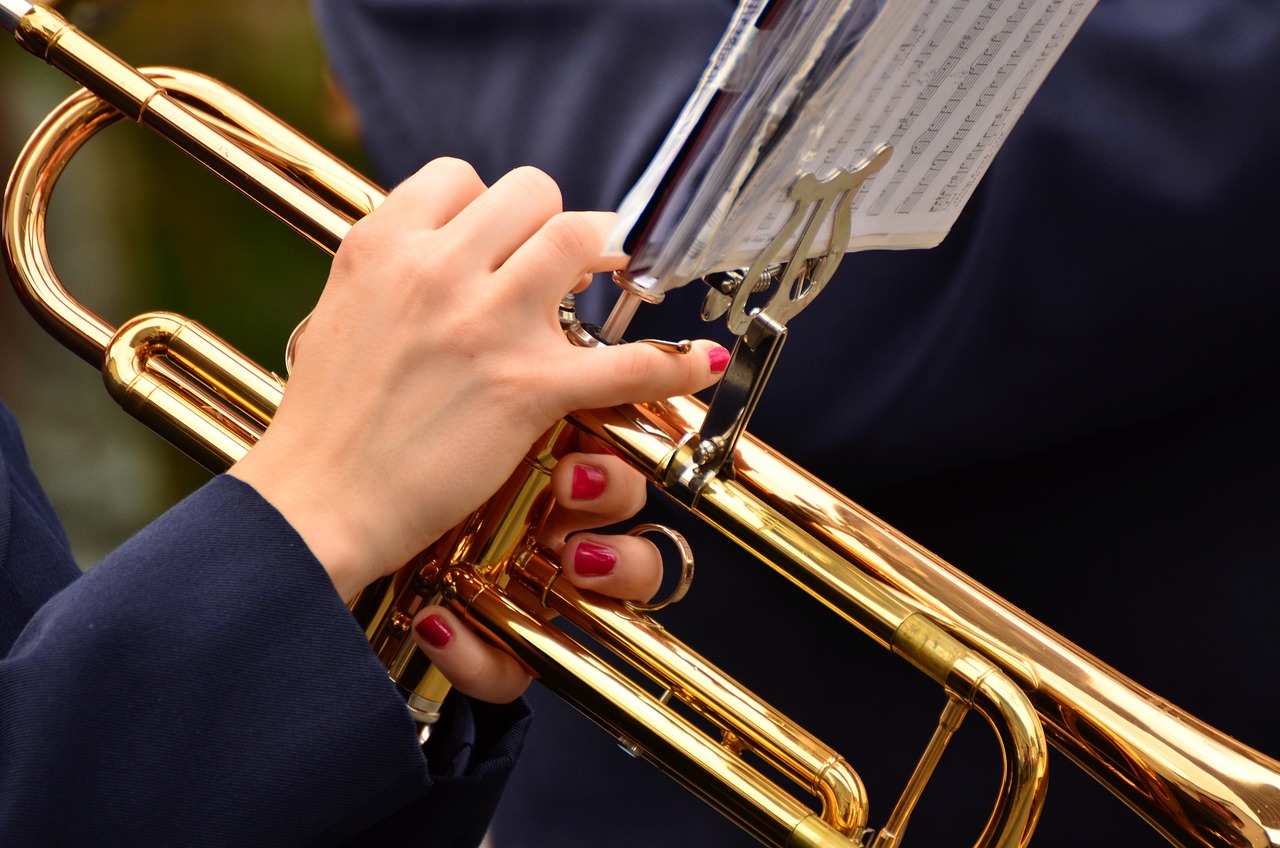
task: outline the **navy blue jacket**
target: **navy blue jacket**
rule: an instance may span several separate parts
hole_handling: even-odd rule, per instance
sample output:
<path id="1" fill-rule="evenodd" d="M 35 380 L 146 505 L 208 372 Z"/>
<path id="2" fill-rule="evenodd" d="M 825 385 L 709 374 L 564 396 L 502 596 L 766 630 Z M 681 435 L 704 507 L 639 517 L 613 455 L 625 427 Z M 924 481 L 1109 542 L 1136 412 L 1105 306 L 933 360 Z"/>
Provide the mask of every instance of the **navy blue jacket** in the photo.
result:
<path id="1" fill-rule="evenodd" d="M 249 486 L 227 475 L 213 479 L 81 577 L 56 516 L 29 468 L 14 419 L 0 404 L 0 845 L 227 846 L 331 844 L 373 836 L 368 827 L 424 845 L 478 845 L 519 748 L 528 713 L 522 702 L 506 708 L 475 707 L 479 746 L 465 775 L 433 777 L 453 764 L 428 763 L 401 699 L 323 570 L 284 518 Z"/>
<path id="2" fill-rule="evenodd" d="M 813 307 L 799 317 L 750 430 L 1074 640 L 1189 711 L 1275 757 L 1280 747 L 1269 678 L 1274 661 L 1275 515 L 1280 514 L 1280 334 L 1280 297 L 1273 246 L 1280 243 L 1280 171 L 1272 165 L 1280 130 L 1280 15 L 1269 5 L 1239 0 L 1101 0 L 1013 131 L 951 235 L 936 250 L 853 253 Z M 641 171 L 686 97 L 733 9 L 732 0 L 313 0 L 337 75 L 359 110 L 377 177 L 392 184 L 433 156 L 460 155 L 490 181 L 516 165 L 536 164 L 561 182 L 568 208 L 612 208 Z M 700 575 L 689 598 L 663 615 L 664 623 L 834 744 L 862 771 L 872 791 L 872 822 L 882 822 L 936 719 L 940 694 L 812 608 L 712 535 L 692 529 Z M 578 735 L 582 720 L 535 691 L 540 726 L 498 818 L 498 845 L 612 844 L 751 844 L 651 769 L 622 760 L 607 739 Z M 1059 756 L 1035 845 L 1165 843 Z M 928 794 L 907 838 L 952 844 L 971 842 L 986 815 L 992 766 L 978 720 L 964 726 L 982 768 Z M 696 285 L 640 315 L 631 336 L 677 338 L 717 331 L 696 321 Z M 638 802 L 649 812 L 614 826 Z M 580 780 L 547 788 L 551 772 Z M 540 817 L 536 832 L 508 830 Z"/>

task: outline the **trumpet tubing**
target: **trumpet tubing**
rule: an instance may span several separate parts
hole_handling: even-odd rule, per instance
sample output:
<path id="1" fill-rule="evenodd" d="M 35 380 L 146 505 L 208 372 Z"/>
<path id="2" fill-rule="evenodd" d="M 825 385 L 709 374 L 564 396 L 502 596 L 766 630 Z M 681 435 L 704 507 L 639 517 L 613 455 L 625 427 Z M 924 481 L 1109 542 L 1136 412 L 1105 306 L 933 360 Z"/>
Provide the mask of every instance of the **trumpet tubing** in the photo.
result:
<path id="1" fill-rule="evenodd" d="M 1045 788 L 1045 736 L 1179 846 L 1260 846 L 1280 844 L 1280 764 L 1187 715 L 1053 633 L 748 435 L 738 442 L 733 474 L 712 480 L 695 496 L 673 490 L 676 499 L 827 607 L 943 685 L 948 697 L 936 735 L 874 846 L 896 846 L 922 784 L 966 710 L 975 708 L 992 724 L 1006 767 L 1000 795 L 979 845 L 1018 846 L 1030 839 Z M 557 427 L 489 504 L 406 568 L 360 594 L 352 609 L 413 710 L 427 719 L 448 690 L 407 638 L 412 613 L 429 598 L 439 597 L 527 665 L 542 681 L 767 845 L 863 845 L 867 806 L 860 779 L 841 756 L 743 689 L 631 605 L 585 596 L 558 580 L 554 563 L 531 540 L 548 501 L 547 476 L 565 433 Z M 324 248 L 333 251 L 354 221 L 381 203 L 382 190 L 243 97 L 200 75 L 169 69 L 135 70 L 86 38 L 53 11 L 18 0 L 0 0 L 0 22 L 26 48 L 86 86 L 47 117 L 17 161 L 6 192 L 3 224 L 6 261 L 21 298 L 38 321 L 81 358 L 102 369 L 111 393 L 127 409 L 212 470 L 224 468 L 249 449 L 269 423 L 284 390 L 284 381 L 247 360 L 194 321 L 166 313 L 143 314 L 114 329 L 70 295 L 54 271 L 45 246 L 44 213 L 65 162 L 98 130 L 122 117 L 150 126 Z M 578 413 L 568 421 L 610 447 L 659 486 L 675 483 L 670 467 L 687 435 L 699 429 L 704 409 L 691 398 Z M 530 597 L 562 614 L 664 691 L 660 698 L 547 623 L 516 597 Z M 747 751 L 818 799 L 818 812 L 802 804 L 746 761 Z M 667 707 L 669 697 L 685 705 L 696 721 Z"/>
<path id="2" fill-rule="evenodd" d="M 855 569 L 895 596 L 906 599 L 952 635 L 994 661 L 1030 698 L 1052 744 L 1124 801 L 1174 844 L 1185 846 L 1263 846 L 1280 844 L 1280 763 L 1191 716 L 1095 658 L 811 476 L 756 439 L 741 440 L 734 482 L 704 496 L 695 511 L 815 598 L 886 646 L 897 649 L 861 604 L 848 604 L 848 592 L 831 590 Z M 695 399 L 669 399 L 660 410 L 612 410 L 577 413 L 575 422 L 654 475 L 676 436 L 701 421 L 702 407 Z M 834 558 L 834 568 L 822 557 L 801 556 L 780 566 L 766 527 L 788 526 Z M 754 515 L 740 504 L 757 500 L 769 503 L 769 514 Z"/>

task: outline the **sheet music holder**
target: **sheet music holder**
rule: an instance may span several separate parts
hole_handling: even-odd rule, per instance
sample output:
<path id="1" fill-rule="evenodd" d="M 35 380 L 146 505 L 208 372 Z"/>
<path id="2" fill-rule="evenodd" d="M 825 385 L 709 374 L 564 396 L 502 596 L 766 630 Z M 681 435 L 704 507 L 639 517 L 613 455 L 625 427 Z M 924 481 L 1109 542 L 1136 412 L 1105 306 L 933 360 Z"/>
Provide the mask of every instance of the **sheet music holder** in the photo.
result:
<path id="1" fill-rule="evenodd" d="M 692 95 L 648 169 L 623 202 L 610 247 L 632 255 L 626 271 L 616 276 L 627 291 L 602 331 L 605 341 L 616 341 L 640 300 L 659 301 L 666 292 L 701 277 L 710 287 L 702 312 L 707 321 L 724 316 L 739 339 L 698 433 L 683 441 L 661 481 L 668 492 L 694 503 L 711 479 L 733 476 L 731 457 L 786 341 L 787 321 L 820 294 L 844 254 L 852 249 L 932 247 L 945 238 L 1007 134 L 1096 0 L 744 0 Z"/>
<path id="2" fill-rule="evenodd" d="M 834 235 L 829 223 L 795 258 L 802 260 L 855 249 L 931 247 L 945 237 L 1017 118 L 1096 0 L 748 0 L 742 3 L 682 113 L 643 176 L 622 203 L 610 248 L 631 254 L 628 287 L 646 299 L 660 299 L 664 292 L 707 274 L 751 267 L 766 249 L 777 251 L 776 238 L 796 208 L 790 190 L 806 176 L 824 181 L 854 169 L 884 145 L 893 148 L 893 157 L 856 195 L 847 231 Z M 787 248 L 798 246 L 798 232 Z"/>

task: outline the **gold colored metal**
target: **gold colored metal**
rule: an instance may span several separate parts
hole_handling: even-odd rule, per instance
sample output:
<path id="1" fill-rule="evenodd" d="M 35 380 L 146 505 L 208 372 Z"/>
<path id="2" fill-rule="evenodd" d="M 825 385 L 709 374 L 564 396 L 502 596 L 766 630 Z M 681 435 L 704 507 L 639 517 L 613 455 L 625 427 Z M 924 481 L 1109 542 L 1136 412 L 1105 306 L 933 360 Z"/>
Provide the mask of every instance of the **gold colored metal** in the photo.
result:
<path id="1" fill-rule="evenodd" d="M 734 743 L 717 746 L 736 757 L 744 748 L 757 755 L 823 802 L 823 819 L 845 834 L 858 830 L 866 824 L 866 794 L 858 776 L 838 754 L 735 683 L 712 664 L 672 636 L 663 627 L 629 603 L 583 593 L 566 581 L 557 581 L 558 567 L 551 554 L 535 549 L 515 566 L 515 579 L 547 599 L 549 605 L 696 713 L 729 734 Z M 586 692 L 578 693 L 574 704 L 599 721 L 602 712 L 605 726 L 624 734 L 639 749 L 633 752 L 646 757 L 645 748 L 624 730 L 610 726 L 605 707 L 591 702 L 597 683 L 585 681 Z M 502 628 L 501 622 L 484 621 L 489 629 Z M 592 675 L 596 672 L 588 666 L 575 673 Z"/>
<path id="2" fill-rule="evenodd" d="M 673 341 L 657 339 L 643 339 L 634 342 L 638 344 L 648 344 L 668 352 L 682 354 L 692 351 L 692 342 L 689 340 Z"/>
<path id="3" fill-rule="evenodd" d="M 891 599 L 905 599 L 951 635 L 996 663 L 1029 697 L 1052 743 L 1140 814 L 1176 846 L 1280 846 L 1280 763 L 1202 722 L 1130 680 L 1022 612 L 809 475 L 758 441 L 747 437 L 738 444 L 733 483 L 716 483 L 702 494 L 697 512 L 797 585 L 880 642 L 920 664 L 914 646 L 931 637 L 913 634 L 907 623 L 893 628 L 894 605 L 873 596 L 860 603 L 855 572 L 882 587 Z M 576 413 L 573 422 L 606 443 L 642 470 L 653 475 L 685 434 L 698 428 L 704 407 L 694 399 L 675 399 L 641 408 Z"/>
<path id="4" fill-rule="evenodd" d="M 939 725 L 897 805 L 886 823 L 875 836 L 869 848 L 892 848 L 900 843 L 908 821 L 947 744 L 958 728 L 968 710 L 964 703 L 957 698 L 951 696 L 939 720 Z"/>
<path id="5" fill-rule="evenodd" d="M 632 527 L 627 531 L 627 535 L 640 536 L 649 533 L 663 535 L 675 545 L 680 561 L 680 574 L 676 584 L 667 596 L 661 600 L 642 603 L 633 601 L 628 603 L 630 608 L 638 611 L 649 612 L 658 611 L 682 600 L 691 586 L 693 578 L 695 561 L 691 547 L 682 534 L 666 526 L 654 524 L 643 524 Z"/>
<path id="6" fill-rule="evenodd" d="M 1180 846 L 1275 846 L 1280 832 L 1280 764 L 1188 716 L 1085 654 L 746 435 L 735 445 L 732 479 L 711 478 L 690 508 L 800 587 L 941 684 L 948 695 L 941 726 L 878 844 L 896 846 L 921 783 L 963 712 L 975 708 L 991 722 L 1007 765 L 1002 790 L 979 845 L 1021 846 L 1031 837 L 1045 787 L 1045 725 L 1053 742 Z M 448 688 L 413 647 L 406 624 L 421 605 L 439 597 L 508 649 L 546 684 L 767 845 L 861 846 L 867 812 L 861 782 L 843 759 L 688 649 L 640 610 L 576 591 L 531 539 L 549 501 L 547 478 L 569 430 L 560 426 L 547 435 L 495 499 L 403 570 L 367 589 L 352 605 L 375 650 L 408 695 L 409 707 L 428 719 Z M 54 183 L 76 148 L 121 114 L 154 128 L 316 242 L 333 251 L 354 221 L 381 202 L 381 190 L 248 101 L 208 79 L 177 70 L 136 71 L 80 34 L 48 8 L 0 0 L 0 22 L 21 44 L 95 92 L 75 94 L 47 118 L 23 151 L 7 188 L 3 223 L 6 260 L 23 300 L 40 322 L 78 355 L 100 368 L 119 402 L 211 469 L 223 468 L 246 451 L 266 427 L 283 392 L 283 381 L 250 362 L 194 322 L 164 312 L 140 316 L 115 330 L 69 295 L 53 270 L 45 247 L 44 215 Z M 578 414 L 570 418 L 656 482 L 663 480 L 684 439 L 699 430 L 704 408 L 689 398 Z M 666 694 L 658 697 L 514 600 L 521 595 L 541 599 L 631 665 Z M 764 776 L 747 758 L 755 758 L 820 799 L 816 813 Z"/>

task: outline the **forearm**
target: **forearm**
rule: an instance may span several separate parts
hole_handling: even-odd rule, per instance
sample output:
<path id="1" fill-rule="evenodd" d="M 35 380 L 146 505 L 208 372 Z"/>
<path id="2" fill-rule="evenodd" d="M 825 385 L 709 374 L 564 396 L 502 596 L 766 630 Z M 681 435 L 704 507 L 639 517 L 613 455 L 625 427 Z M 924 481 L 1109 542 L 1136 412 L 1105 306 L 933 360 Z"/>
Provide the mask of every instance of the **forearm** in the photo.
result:
<path id="1" fill-rule="evenodd" d="M 43 607 L 0 666 L 0 720 L 3 724 L 0 824 L 15 844 L 70 843 L 75 837 L 115 835 L 122 844 L 296 844 L 407 782 L 426 789 L 425 763 L 403 704 L 318 563 L 279 514 L 242 483 L 224 476 L 180 504 Z"/>

